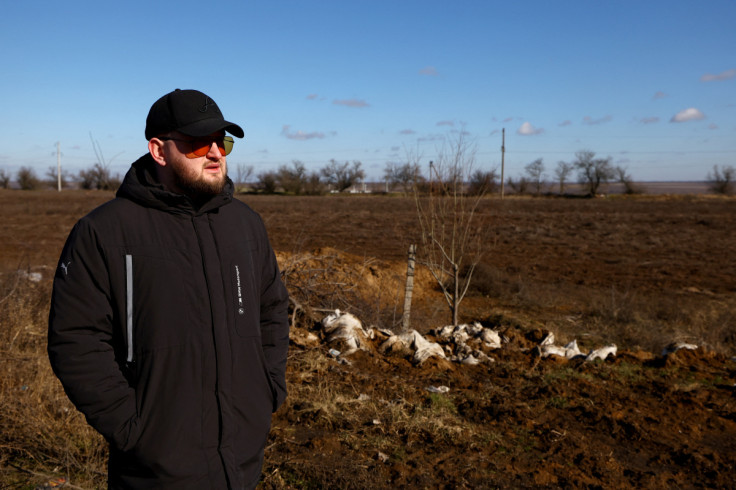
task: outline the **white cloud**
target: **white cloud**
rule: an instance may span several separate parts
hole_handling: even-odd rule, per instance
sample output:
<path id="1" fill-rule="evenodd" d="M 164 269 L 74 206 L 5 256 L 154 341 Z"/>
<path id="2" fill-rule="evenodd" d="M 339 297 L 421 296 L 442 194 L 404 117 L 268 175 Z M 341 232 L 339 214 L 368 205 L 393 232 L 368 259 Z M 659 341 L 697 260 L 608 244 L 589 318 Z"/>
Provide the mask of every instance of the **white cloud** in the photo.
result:
<path id="1" fill-rule="evenodd" d="M 518 134 L 523 135 L 534 135 L 543 133 L 545 129 L 539 128 L 535 128 L 532 124 L 527 121 L 522 124 L 517 131 Z"/>
<path id="2" fill-rule="evenodd" d="M 701 82 L 722 81 L 731 79 L 736 77 L 736 69 L 730 69 L 725 71 L 724 71 L 719 74 L 713 74 L 707 73 L 701 76 Z"/>
<path id="3" fill-rule="evenodd" d="M 601 124 L 609 122 L 613 119 L 611 115 L 607 115 L 605 116 L 597 119 L 593 119 L 593 118 L 589 116 L 585 116 L 583 119 L 583 123 L 587 125 L 594 125 Z"/>
<path id="4" fill-rule="evenodd" d="M 289 139 L 298 140 L 302 141 L 312 139 L 321 139 L 325 138 L 325 134 L 320 132 L 311 132 L 307 133 L 302 131 L 290 131 L 290 125 L 283 125 L 281 135 Z"/>
<path id="5" fill-rule="evenodd" d="M 333 101 L 333 104 L 356 108 L 362 108 L 371 106 L 363 100 L 357 99 L 347 99 L 337 100 L 337 99 Z"/>
<path id="6" fill-rule="evenodd" d="M 427 66 L 419 70 L 419 74 L 427 76 L 438 76 L 438 73 L 435 67 L 431 66 Z"/>
<path id="7" fill-rule="evenodd" d="M 683 122 L 699 120 L 705 119 L 706 116 L 699 110 L 696 108 L 689 108 L 679 112 L 671 118 L 670 122 Z"/>

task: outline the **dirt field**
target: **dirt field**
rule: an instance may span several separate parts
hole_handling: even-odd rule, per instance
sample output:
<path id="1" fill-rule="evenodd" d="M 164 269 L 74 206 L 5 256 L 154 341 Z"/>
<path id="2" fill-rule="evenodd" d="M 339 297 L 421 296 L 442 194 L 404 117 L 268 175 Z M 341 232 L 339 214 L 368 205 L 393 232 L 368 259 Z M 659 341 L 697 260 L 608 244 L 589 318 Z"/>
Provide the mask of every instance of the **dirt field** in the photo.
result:
<path id="1" fill-rule="evenodd" d="M 335 307 L 355 314 L 368 327 L 395 329 L 400 320 L 407 245 L 417 238 L 413 201 L 399 196 L 290 197 L 240 196 L 264 217 L 293 297 L 305 308 L 295 313 L 288 369 L 290 397 L 274 418 L 264 468 L 262 488 L 499 488 L 544 487 L 650 488 L 733 487 L 736 453 L 736 200 L 701 196 L 646 196 L 599 199 L 488 199 L 478 214 L 489 237 L 485 256 L 461 310 L 461 322 L 478 322 L 501 333 L 505 340 L 503 347 L 486 351 L 492 361 L 469 366 L 435 358 L 418 367 L 402 355 L 381 354 L 382 335 L 369 342 L 368 350 L 338 358 L 328 352 L 343 346 L 324 343 L 318 320 Z M 83 489 L 104 484 L 104 444 L 90 432 L 65 399 L 45 363 L 44 322 L 51 277 L 64 239 L 77 218 L 111 196 L 105 193 L 0 191 L 3 239 L 0 245 L 0 306 L 7 311 L 22 311 L 11 304 L 23 302 L 28 321 L 13 324 L 9 313 L 2 317 L 2 415 L 0 446 L 0 487 L 30 488 L 62 475 Z M 418 269 L 411 326 L 434 342 L 433 330 L 449 323 L 449 310 L 428 273 Z M 550 331 L 561 345 L 576 339 L 583 352 L 616 343 L 617 355 L 602 362 L 539 356 L 537 346 Z M 43 277 L 20 297 L 18 269 Z M 699 346 L 663 356 L 662 349 L 674 340 Z"/>

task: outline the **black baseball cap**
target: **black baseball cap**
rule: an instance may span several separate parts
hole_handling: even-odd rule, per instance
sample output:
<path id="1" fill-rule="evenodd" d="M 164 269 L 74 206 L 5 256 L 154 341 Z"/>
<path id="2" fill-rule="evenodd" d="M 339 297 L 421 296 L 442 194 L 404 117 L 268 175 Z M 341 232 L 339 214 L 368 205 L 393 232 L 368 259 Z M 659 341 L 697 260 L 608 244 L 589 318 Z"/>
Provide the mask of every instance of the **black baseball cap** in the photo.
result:
<path id="1" fill-rule="evenodd" d="M 145 135 L 147 140 L 172 131 L 177 131 L 186 135 L 196 137 L 203 137 L 219 131 L 224 130 L 239 138 L 244 138 L 244 130 L 238 125 L 225 120 L 217 104 L 205 94 L 196 90 L 186 90 L 176 89 L 157 100 L 152 106 L 147 117 Z"/>

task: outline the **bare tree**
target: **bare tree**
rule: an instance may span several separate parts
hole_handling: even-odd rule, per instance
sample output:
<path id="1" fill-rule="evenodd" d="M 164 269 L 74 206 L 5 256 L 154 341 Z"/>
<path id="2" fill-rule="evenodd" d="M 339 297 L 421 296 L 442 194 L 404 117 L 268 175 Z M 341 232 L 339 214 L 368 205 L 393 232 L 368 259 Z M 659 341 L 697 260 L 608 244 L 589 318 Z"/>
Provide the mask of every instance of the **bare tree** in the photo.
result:
<path id="1" fill-rule="evenodd" d="M 110 165 L 113 160 L 124 152 L 121 152 L 111 158 L 109 162 L 105 159 L 99 142 L 94 139 L 90 131 L 90 137 L 97 160 L 93 167 L 87 171 L 83 170 L 79 173 L 80 186 L 85 189 L 114 190 L 120 186 L 122 180 L 118 174 L 113 175 L 110 169 Z"/>
<path id="2" fill-rule="evenodd" d="M 266 194 L 273 194 L 276 192 L 277 184 L 277 176 L 276 172 L 272 171 L 266 171 L 258 174 L 258 181 L 256 185 L 257 189 Z"/>
<path id="3" fill-rule="evenodd" d="M 245 186 L 252 176 L 255 168 L 251 165 L 238 164 L 236 167 L 236 172 L 234 182 L 236 189 L 240 188 Z"/>
<path id="4" fill-rule="evenodd" d="M 576 153 L 576 160 L 572 163 L 579 172 L 579 178 L 580 182 L 587 191 L 588 196 L 595 197 L 599 188 L 602 183 L 606 183 L 615 176 L 614 169 L 611 164 L 611 158 L 595 158 L 595 153 L 588 150 L 581 150 Z"/>
<path id="5" fill-rule="evenodd" d="M 545 167 L 541 158 L 540 158 L 524 166 L 525 170 L 528 176 L 531 183 L 534 187 L 536 196 L 540 196 L 545 174 Z"/>
<path id="6" fill-rule="evenodd" d="M 94 189 L 101 190 L 115 190 L 121 185 L 121 179 L 119 175 L 112 175 L 108 167 L 100 163 L 95 163 L 92 168 L 85 170 L 80 170 L 78 177 L 79 186 L 83 189 L 90 190 Z"/>
<path id="7" fill-rule="evenodd" d="M 707 175 L 707 180 L 712 191 L 718 194 L 729 195 L 734 193 L 734 180 L 736 177 L 736 168 L 732 166 L 723 166 L 719 169 L 718 165 L 714 165 L 712 172 Z"/>
<path id="8" fill-rule="evenodd" d="M 419 262 L 427 267 L 442 290 L 451 313 L 453 325 L 458 323 L 460 305 L 470 285 L 475 268 L 481 259 L 483 248 L 488 241 L 483 239 L 483 229 L 478 222 L 477 209 L 487 191 L 472 195 L 465 192 L 465 183 L 472 174 L 475 161 L 475 145 L 468 142 L 462 132 L 447 139 L 436 161 L 432 163 L 427 194 L 421 193 L 418 185 L 414 185 L 414 195 L 420 227 L 422 247 Z"/>
<path id="9" fill-rule="evenodd" d="M 574 168 L 575 165 L 567 163 L 563 161 L 560 161 L 555 169 L 555 176 L 559 185 L 559 194 L 562 195 L 564 194 L 564 187 L 568 177 Z"/>
<path id="10" fill-rule="evenodd" d="M 321 170 L 322 174 L 325 178 L 328 184 L 332 185 L 337 192 L 342 192 L 356 184 L 364 179 L 365 174 L 361 167 L 363 165 L 358 161 L 354 161 L 352 165 L 348 162 L 341 164 L 332 159 L 328 165 Z"/>
<path id="11" fill-rule="evenodd" d="M 18 170 L 17 177 L 17 181 L 19 186 L 21 190 L 37 190 L 40 184 L 40 180 L 37 176 L 33 168 L 29 167 L 22 167 Z"/>
<path id="12" fill-rule="evenodd" d="M 624 186 L 624 193 L 631 195 L 636 194 L 640 194 L 642 190 L 633 180 L 632 176 L 627 172 L 626 168 L 618 166 L 614 168 L 614 172 L 617 180 Z"/>
<path id="13" fill-rule="evenodd" d="M 521 175 L 516 181 L 511 177 L 508 178 L 506 183 L 510 189 L 514 192 L 518 194 L 526 194 L 528 190 L 530 183 L 528 177 Z"/>
<path id="14" fill-rule="evenodd" d="M 421 171 L 417 163 L 396 164 L 398 163 L 388 162 L 384 170 L 384 178 L 391 188 L 395 186 L 400 186 L 402 190 L 406 193 L 412 190 L 414 184 L 418 182 L 423 182 L 425 178 L 421 175 Z"/>
<path id="15" fill-rule="evenodd" d="M 498 175 L 496 169 L 486 171 L 478 169 L 470 176 L 470 180 L 468 186 L 468 193 L 472 195 L 496 193 Z"/>
<path id="16" fill-rule="evenodd" d="M 10 184 L 10 174 L 5 171 L 5 169 L 0 169 L 0 188 L 6 189 L 9 188 Z"/>
<path id="17" fill-rule="evenodd" d="M 325 183 L 318 172 L 312 172 L 306 176 L 304 188 L 304 194 L 309 195 L 324 195 L 327 191 L 327 187 Z"/>
<path id="18" fill-rule="evenodd" d="M 51 187 L 56 188 L 59 182 L 58 175 L 58 170 L 57 166 L 50 166 L 46 172 L 46 176 L 48 179 L 48 183 Z M 61 183 L 62 187 L 67 187 L 68 183 L 70 179 L 68 171 L 62 169 L 61 176 Z"/>
<path id="19" fill-rule="evenodd" d="M 299 195 L 303 192 L 307 176 L 305 164 L 298 160 L 293 160 L 291 167 L 284 165 L 280 166 L 276 174 L 278 184 L 285 192 Z"/>

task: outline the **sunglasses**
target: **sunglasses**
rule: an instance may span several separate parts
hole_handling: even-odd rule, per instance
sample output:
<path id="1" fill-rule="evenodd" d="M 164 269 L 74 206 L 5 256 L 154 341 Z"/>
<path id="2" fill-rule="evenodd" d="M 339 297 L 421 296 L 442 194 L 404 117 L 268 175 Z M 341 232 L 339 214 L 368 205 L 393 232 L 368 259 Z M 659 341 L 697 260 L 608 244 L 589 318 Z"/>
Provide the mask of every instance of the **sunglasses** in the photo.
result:
<path id="1" fill-rule="evenodd" d="M 171 137 L 159 137 L 158 139 L 165 141 L 175 141 L 187 143 L 191 144 L 191 151 L 185 154 L 186 157 L 192 159 L 205 156 L 209 151 L 213 143 L 217 144 L 219 150 L 222 155 L 226 155 L 230 154 L 233 148 L 234 142 L 233 138 L 230 136 L 210 138 L 212 137 L 190 139 L 183 139 Z"/>

